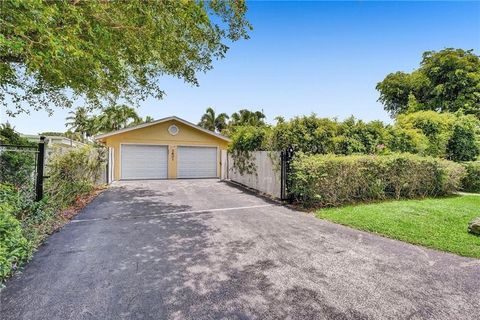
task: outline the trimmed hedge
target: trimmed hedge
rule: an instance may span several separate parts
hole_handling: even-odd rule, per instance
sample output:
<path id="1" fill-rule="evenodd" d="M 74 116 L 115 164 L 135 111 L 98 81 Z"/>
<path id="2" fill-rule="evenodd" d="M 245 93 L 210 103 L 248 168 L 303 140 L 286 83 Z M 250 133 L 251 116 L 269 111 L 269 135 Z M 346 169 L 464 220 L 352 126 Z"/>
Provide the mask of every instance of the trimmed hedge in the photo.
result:
<path id="1" fill-rule="evenodd" d="M 314 206 L 326 207 L 358 202 L 388 199 L 413 198 L 446 195 L 460 189 L 460 183 L 465 174 L 465 170 L 462 165 L 449 161 L 407 154 L 397 154 L 380 156 L 364 155 L 343 156 L 329 155 L 310 155 L 298 154 L 291 163 L 290 186 L 289 190 L 294 200 L 307 207 Z"/>
<path id="2" fill-rule="evenodd" d="M 478 162 L 467 162 L 463 164 L 466 170 L 466 174 L 464 178 L 462 180 L 462 190 L 468 192 L 480 192 L 480 161 L 476 161 Z"/>

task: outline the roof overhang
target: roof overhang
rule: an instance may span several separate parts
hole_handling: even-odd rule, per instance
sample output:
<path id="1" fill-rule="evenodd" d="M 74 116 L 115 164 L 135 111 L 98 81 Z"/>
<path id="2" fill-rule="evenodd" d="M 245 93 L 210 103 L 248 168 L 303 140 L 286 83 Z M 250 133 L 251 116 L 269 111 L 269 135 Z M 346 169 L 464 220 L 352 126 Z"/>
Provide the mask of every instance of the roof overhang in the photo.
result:
<path id="1" fill-rule="evenodd" d="M 183 119 L 179 118 L 175 116 L 168 117 L 153 121 L 144 123 L 134 126 L 107 133 L 94 136 L 94 140 L 101 141 L 107 138 L 119 134 L 139 129 L 155 125 L 169 121 L 174 120 L 208 134 L 229 142 L 232 140 L 220 134 L 211 131 L 201 127 Z"/>

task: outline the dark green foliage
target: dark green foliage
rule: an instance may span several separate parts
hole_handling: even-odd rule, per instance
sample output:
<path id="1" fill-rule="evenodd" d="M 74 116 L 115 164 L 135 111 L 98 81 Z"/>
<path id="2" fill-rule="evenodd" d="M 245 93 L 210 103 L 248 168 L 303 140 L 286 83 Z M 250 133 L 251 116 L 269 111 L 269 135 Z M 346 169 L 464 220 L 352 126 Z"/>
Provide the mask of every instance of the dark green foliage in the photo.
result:
<path id="1" fill-rule="evenodd" d="M 478 135 L 480 131 L 480 121 L 473 116 L 469 115 L 446 113 L 439 113 L 432 111 L 420 111 L 411 114 L 399 115 L 397 118 L 396 127 L 406 130 L 416 130 L 427 138 L 428 142 L 425 150 L 421 153 L 432 156 L 445 158 L 456 161 L 468 161 L 475 160 L 480 152 L 478 144 Z"/>
<path id="2" fill-rule="evenodd" d="M 339 124 L 335 121 L 325 118 L 319 118 L 313 114 L 309 116 L 296 117 L 288 121 L 283 120 L 278 122 L 276 126 L 273 127 L 271 146 L 272 150 L 283 150 L 291 146 L 295 147 L 295 149 L 307 153 L 324 153 L 333 152 L 334 148 L 334 143 L 333 138 L 338 135 Z"/>
<path id="3" fill-rule="evenodd" d="M 478 162 L 470 162 L 464 163 L 464 166 L 466 170 L 466 174 L 464 178 L 462 180 L 462 190 L 468 192 L 473 192 L 480 193 L 480 162 L 476 161 Z"/>
<path id="4" fill-rule="evenodd" d="M 349 203 L 388 199 L 412 198 L 445 195 L 460 189 L 460 181 L 464 174 L 465 170 L 461 165 L 449 161 L 406 154 L 396 154 L 381 156 L 364 156 L 306 155 L 299 154 L 294 159 L 291 165 L 290 184 L 290 192 L 294 200 L 306 206 L 336 206 Z"/>
<path id="5" fill-rule="evenodd" d="M 86 134 L 89 135 L 93 135 L 99 133 L 109 132 L 122 129 L 130 126 L 142 123 L 143 119 L 139 116 L 134 108 L 124 105 L 112 105 L 102 110 L 101 114 L 97 116 L 92 116 L 87 123 Z"/>
<path id="6" fill-rule="evenodd" d="M 35 149 L 21 149 L 19 148 L 14 151 L 3 150 L 0 154 L 0 183 L 7 183 L 12 184 L 26 192 L 33 192 L 36 157 Z M 27 139 L 23 138 L 8 124 L 2 124 L 0 127 L 0 140 L 2 144 L 21 146 L 29 146 L 34 147 L 35 143 L 30 143 Z"/>
<path id="7" fill-rule="evenodd" d="M 235 162 L 235 167 L 241 173 L 247 172 L 249 173 L 253 173 L 255 169 L 251 161 L 251 151 L 267 150 L 267 140 L 269 142 L 270 128 L 265 126 L 255 127 L 257 126 L 237 126 L 232 136 L 232 141 L 229 147 L 229 151 Z"/>
<path id="8" fill-rule="evenodd" d="M 376 88 L 380 93 L 379 101 L 383 102 L 385 110 L 395 115 L 423 110 L 430 110 L 440 112 L 453 112 L 462 111 L 466 114 L 471 114 L 480 119 L 480 57 L 474 54 L 473 50 L 466 50 L 449 48 L 437 52 L 433 51 L 425 52 L 419 68 L 411 73 L 398 72 L 387 75 L 383 81 L 378 83 Z"/>
<path id="9" fill-rule="evenodd" d="M 248 126 L 239 131 L 242 134 L 232 134 L 232 150 L 245 145 L 245 141 L 237 141 L 237 139 L 245 139 L 247 131 L 253 130 L 249 137 L 249 151 L 256 150 L 250 148 L 254 145 L 261 146 L 262 150 L 278 151 L 283 150 L 291 146 L 298 152 L 303 152 L 309 154 L 326 154 L 330 153 L 342 155 L 361 154 L 386 154 L 398 152 L 407 152 L 415 154 L 444 158 L 455 161 L 466 161 L 475 160 L 480 153 L 479 144 L 480 121 L 471 115 L 444 113 L 439 113 L 432 111 L 421 111 L 398 116 L 394 125 L 386 125 L 379 121 L 364 122 L 351 117 L 342 122 L 325 118 L 319 118 L 315 115 L 296 117 L 288 121 L 282 119 L 274 126 L 267 130 L 270 134 L 262 135 L 252 135 L 258 127 Z M 254 136 L 256 144 L 250 143 Z M 262 136 L 264 141 L 258 141 Z"/>
<path id="10" fill-rule="evenodd" d="M 348 155 L 349 154 L 357 153 L 368 154 L 374 154 L 378 152 L 378 147 L 385 142 L 386 134 L 386 126 L 380 121 L 374 121 L 367 123 L 356 119 L 352 116 L 341 123 L 339 127 L 338 135 L 342 137 L 343 148 L 335 148 L 335 153 Z"/>
<path id="11" fill-rule="evenodd" d="M 386 150 L 389 150 L 393 152 L 399 152 L 403 153 L 406 152 L 414 154 L 419 154 L 423 155 L 428 147 L 429 142 L 427 137 L 423 134 L 421 130 L 415 129 L 410 129 L 394 126 L 388 130 L 388 133 L 386 141 Z"/>
<path id="12" fill-rule="evenodd" d="M 11 184 L 0 183 L 0 281 L 9 275 L 20 264 L 26 261 L 30 256 L 32 252 L 46 237 L 67 219 L 61 213 L 64 208 L 75 204 L 79 196 L 86 195 L 95 187 L 100 170 L 100 165 L 103 160 L 103 152 L 90 146 L 79 149 L 72 149 L 64 153 L 55 153 L 51 158 L 47 173 L 50 177 L 46 180 L 45 189 L 45 197 L 41 202 L 36 202 L 18 187 Z"/>
<path id="13" fill-rule="evenodd" d="M 222 132 L 227 126 L 227 121 L 230 117 L 225 113 L 221 113 L 217 115 L 216 114 L 214 109 L 210 107 L 208 108 L 207 108 L 205 113 L 201 118 L 200 122 L 198 124 L 200 127 L 204 128 L 213 132 Z"/>
<path id="14" fill-rule="evenodd" d="M 30 257 L 31 251 L 31 247 L 29 241 L 24 236 L 22 232 L 21 223 L 14 216 L 14 208 L 6 202 L 0 202 L 0 281 L 7 276 L 22 263 L 26 261 Z"/>
<path id="15" fill-rule="evenodd" d="M 387 128 L 381 121 L 374 121 L 367 123 L 351 117 L 342 122 L 325 118 L 319 118 L 314 114 L 308 116 L 296 117 L 289 121 L 281 120 L 273 128 L 271 146 L 272 150 L 282 150 L 292 145 L 296 150 L 307 153 L 316 154 L 337 153 L 335 154 L 376 153 L 381 152 L 387 136 Z"/>
<path id="16" fill-rule="evenodd" d="M 0 21 L 0 105 L 12 113 L 44 108 L 51 111 L 53 107 L 70 107 L 74 98 L 81 98 L 89 105 L 94 106 L 120 99 L 132 104 L 150 97 L 160 98 L 164 95 L 158 80 L 166 74 L 198 86 L 197 72 L 205 72 L 213 68 L 212 60 L 223 58 L 229 49 L 225 42 L 248 38 L 247 32 L 251 28 L 245 17 L 247 7 L 243 0 L 211 1 L 28 1 L 5 0 L 1 2 Z"/>
<path id="17" fill-rule="evenodd" d="M 242 109 L 237 112 L 235 112 L 230 116 L 231 120 L 229 125 L 233 127 L 240 126 L 264 126 L 266 117 L 263 111 L 251 111 L 246 109 Z"/>
<path id="18" fill-rule="evenodd" d="M 55 222 L 53 209 L 48 207 L 45 201 L 37 202 L 23 192 L 12 185 L 0 183 L 0 282 L 24 262 L 29 259 L 33 251 L 52 230 L 52 224 Z M 2 252 L 2 247 L 10 249 Z M 1 230 L 2 226 L 8 230 Z"/>
<path id="19" fill-rule="evenodd" d="M 472 116 L 468 117 L 464 116 L 465 117 L 460 117 L 454 122 L 450 137 L 446 147 L 447 159 L 458 161 L 470 161 L 475 160 L 480 153 L 480 145 L 478 139 L 478 134 L 480 131 L 480 121 Z"/>
<path id="20" fill-rule="evenodd" d="M 455 114 L 445 113 L 440 113 L 432 111 L 420 111 L 418 112 L 397 116 L 396 126 L 405 129 L 416 129 L 428 139 L 428 143 L 424 154 L 435 157 L 446 157 L 446 149 L 451 133 L 452 126 L 456 119 Z"/>

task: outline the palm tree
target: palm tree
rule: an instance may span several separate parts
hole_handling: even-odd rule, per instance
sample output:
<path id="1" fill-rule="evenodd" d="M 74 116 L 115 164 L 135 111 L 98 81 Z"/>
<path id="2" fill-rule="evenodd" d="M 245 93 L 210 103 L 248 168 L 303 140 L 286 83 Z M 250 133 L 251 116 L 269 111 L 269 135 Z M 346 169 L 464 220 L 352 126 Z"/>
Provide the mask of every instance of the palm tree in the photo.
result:
<path id="1" fill-rule="evenodd" d="M 65 125 L 69 130 L 78 133 L 82 135 L 83 139 L 86 139 L 87 136 L 91 136 L 95 133 L 93 127 L 93 118 L 89 114 L 87 108 L 83 107 L 79 107 L 74 112 L 73 110 L 68 113 L 71 115 L 66 118 L 67 122 L 66 121 Z"/>
<path id="2" fill-rule="evenodd" d="M 210 107 L 205 110 L 207 111 L 202 115 L 200 122 L 199 121 L 198 125 L 208 130 L 220 132 L 227 127 L 227 120 L 229 119 L 228 115 L 225 113 L 221 113 L 217 117 L 213 108 Z"/>
<path id="3" fill-rule="evenodd" d="M 262 126 L 266 125 L 264 120 L 266 117 L 263 111 L 251 111 L 246 109 L 242 109 L 232 114 L 231 119 L 230 125 L 233 126 L 242 126 L 246 125 L 255 126 Z"/>
<path id="4" fill-rule="evenodd" d="M 96 119 L 96 127 L 99 132 L 108 132 L 122 129 L 127 127 L 133 123 L 136 124 L 141 123 L 141 119 L 138 115 L 135 109 L 124 105 L 115 105 L 106 108 Z"/>
<path id="5" fill-rule="evenodd" d="M 153 122 L 154 120 L 154 118 L 150 116 L 146 116 L 144 120 L 143 121 L 144 123 Z"/>

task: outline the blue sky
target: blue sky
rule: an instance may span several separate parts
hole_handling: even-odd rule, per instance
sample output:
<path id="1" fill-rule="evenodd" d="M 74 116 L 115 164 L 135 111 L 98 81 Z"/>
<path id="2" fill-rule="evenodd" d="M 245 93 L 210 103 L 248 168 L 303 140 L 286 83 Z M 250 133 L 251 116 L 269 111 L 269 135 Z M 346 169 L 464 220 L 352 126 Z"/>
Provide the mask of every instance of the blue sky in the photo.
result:
<path id="1" fill-rule="evenodd" d="M 193 87 L 176 79 L 165 78 L 161 84 L 168 95 L 161 101 L 151 99 L 142 103 L 138 111 L 141 116 L 151 115 L 155 118 L 175 115 L 196 123 L 206 108 L 212 106 L 219 112 L 231 113 L 241 108 L 264 110 L 269 122 L 279 115 L 289 118 L 298 115 L 307 115 L 313 112 L 323 117 L 337 117 L 341 119 L 352 115 L 365 120 L 378 119 L 389 122 L 390 118 L 377 101 L 378 94 L 374 86 L 389 73 L 400 70 L 410 71 L 418 67 L 423 51 L 440 50 L 447 47 L 473 49 L 480 55 L 480 2 L 374 2 L 366 1 L 344 2 L 296 2 L 248 2 L 249 10 L 248 17 L 254 28 L 250 40 L 233 43 L 225 59 L 215 62 L 213 71 L 199 75 L 200 87 Z M 65 131 L 64 122 L 67 110 L 57 110 L 51 118 L 44 112 L 34 112 L 8 119 L 2 111 L 0 122 L 9 121 L 22 133 L 37 133 L 43 131 Z"/>

